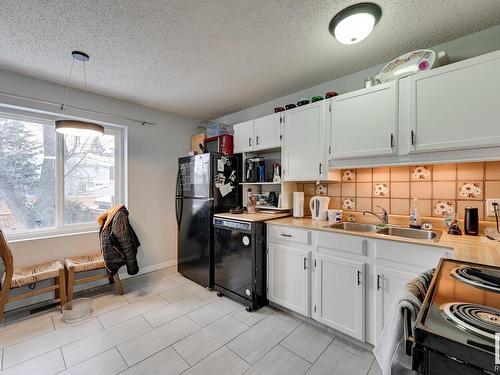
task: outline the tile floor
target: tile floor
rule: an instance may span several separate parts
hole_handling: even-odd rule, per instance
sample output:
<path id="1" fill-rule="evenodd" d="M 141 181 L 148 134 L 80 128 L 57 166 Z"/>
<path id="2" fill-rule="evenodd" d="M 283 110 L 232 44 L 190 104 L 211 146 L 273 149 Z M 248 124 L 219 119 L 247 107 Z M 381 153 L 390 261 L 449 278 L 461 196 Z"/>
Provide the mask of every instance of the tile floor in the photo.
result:
<path id="1" fill-rule="evenodd" d="M 167 269 L 124 280 L 125 296 L 115 296 L 109 286 L 99 287 L 79 294 L 93 297 L 94 314 L 85 321 L 72 325 L 62 322 L 58 308 L 29 316 L 27 311 L 9 312 L 0 324 L 0 341 L 1 375 L 12 374 L 138 374 L 143 375 L 153 373 L 173 375 L 213 374 L 222 375 L 303 374 L 373 375 L 381 374 L 372 353 L 352 343 L 288 314 L 269 307 L 250 313 L 246 312 L 243 306 L 224 297 L 219 297 L 179 275 L 175 269 Z"/>

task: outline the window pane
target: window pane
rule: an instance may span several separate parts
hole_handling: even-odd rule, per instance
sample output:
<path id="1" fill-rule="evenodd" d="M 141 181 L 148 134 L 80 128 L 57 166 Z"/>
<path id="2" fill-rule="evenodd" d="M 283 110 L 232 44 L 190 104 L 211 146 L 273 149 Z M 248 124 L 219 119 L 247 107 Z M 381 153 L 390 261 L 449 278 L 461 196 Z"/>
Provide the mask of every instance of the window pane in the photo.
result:
<path id="1" fill-rule="evenodd" d="M 64 142 L 64 220 L 65 224 L 95 223 L 99 215 L 115 204 L 115 179 L 114 175 L 115 163 L 115 138 L 112 134 L 96 137 L 81 137 L 64 135 Z"/>
<path id="2" fill-rule="evenodd" d="M 37 228 L 55 227 L 55 169 L 56 139 L 54 126 L 35 123 L 5 116 L 0 116 L 0 226 L 8 232 L 19 232 Z"/>

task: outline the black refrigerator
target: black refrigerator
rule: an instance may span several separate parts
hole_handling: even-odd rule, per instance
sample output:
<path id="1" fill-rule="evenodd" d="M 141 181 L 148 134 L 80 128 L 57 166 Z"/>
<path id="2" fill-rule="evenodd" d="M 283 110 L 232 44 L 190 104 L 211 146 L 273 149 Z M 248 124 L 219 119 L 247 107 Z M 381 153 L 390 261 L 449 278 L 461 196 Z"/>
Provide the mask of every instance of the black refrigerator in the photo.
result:
<path id="1" fill-rule="evenodd" d="M 213 219 L 213 213 L 225 212 L 240 205 L 241 197 L 241 188 L 239 184 L 241 180 L 241 159 L 236 156 L 226 156 L 216 153 L 206 153 L 199 155 L 180 158 L 178 164 L 176 195 L 176 215 L 178 227 L 178 270 L 182 275 L 207 288 L 212 288 L 214 284 Z"/>

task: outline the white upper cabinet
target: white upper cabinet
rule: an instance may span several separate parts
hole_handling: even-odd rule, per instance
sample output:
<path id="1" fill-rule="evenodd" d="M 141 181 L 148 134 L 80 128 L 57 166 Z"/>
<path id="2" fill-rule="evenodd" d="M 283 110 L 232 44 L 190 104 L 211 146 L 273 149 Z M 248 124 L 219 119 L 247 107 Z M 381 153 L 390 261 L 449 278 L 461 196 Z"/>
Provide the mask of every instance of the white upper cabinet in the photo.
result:
<path id="1" fill-rule="evenodd" d="M 239 153 L 252 151 L 254 146 L 254 121 L 252 120 L 233 125 L 234 134 L 233 139 L 233 153 Z"/>
<path id="2" fill-rule="evenodd" d="M 281 146 L 281 126 L 282 118 L 280 113 L 265 116 L 254 120 L 254 129 L 255 145 L 254 150 L 262 150 L 267 149 L 276 148 Z"/>
<path id="3" fill-rule="evenodd" d="M 283 157 L 284 165 L 283 176 L 285 181 L 306 181 L 326 178 L 328 167 L 325 160 L 325 150 L 324 135 L 325 131 L 323 102 L 321 101 L 299 107 L 285 112 L 283 132 Z"/>
<path id="4" fill-rule="evenodd" d="M 332 99 L 328 110 L 330 133 L 330 143 L 328 149 L 329 159 L 345 159 L 372 156 L 378 156 L 394 154 L 396 150 L 396 146 L 398 123 L 398 82 L 395 81 L 341 95 Z"/>
<path id="5" fill-rule="evenodd" d="M 407 119 L 409 127 L 410 152 L 422 152 L 465 149 L 492 146 L 500 146 L 500 110 L 499 99 L 500 77 L 500 50 L 488 54 L 435 69 L 425 73 L 418 74 L 408 77 L 407 104 Z"/>

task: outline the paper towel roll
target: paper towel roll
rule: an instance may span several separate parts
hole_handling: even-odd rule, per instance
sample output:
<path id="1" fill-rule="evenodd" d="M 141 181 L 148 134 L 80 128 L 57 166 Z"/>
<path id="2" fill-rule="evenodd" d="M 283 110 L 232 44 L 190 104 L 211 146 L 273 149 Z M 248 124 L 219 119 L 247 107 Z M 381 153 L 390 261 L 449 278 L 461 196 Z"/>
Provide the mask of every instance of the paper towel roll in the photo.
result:
<path id="1" fill-rule="evenodd" d="M 293 195 L 293 216 L 299 218 L 305 217 L 304 216 L 304 192 L 294 192 Z"/>

